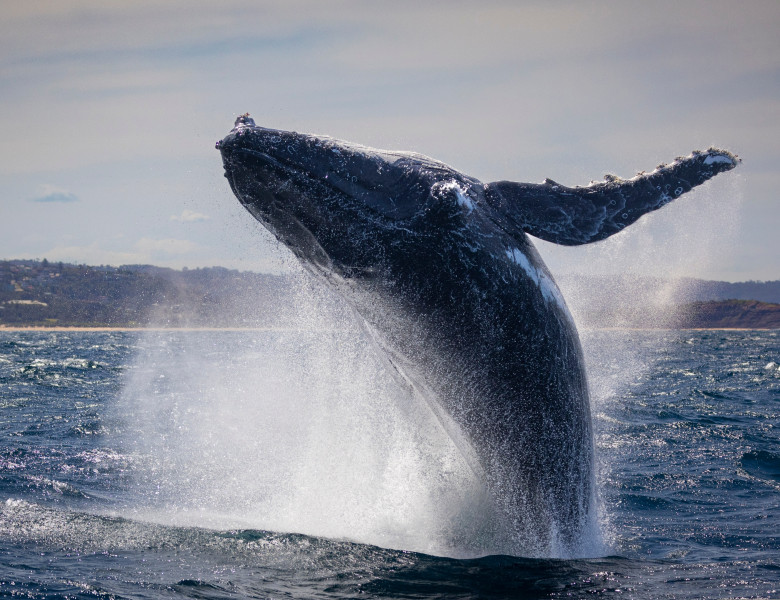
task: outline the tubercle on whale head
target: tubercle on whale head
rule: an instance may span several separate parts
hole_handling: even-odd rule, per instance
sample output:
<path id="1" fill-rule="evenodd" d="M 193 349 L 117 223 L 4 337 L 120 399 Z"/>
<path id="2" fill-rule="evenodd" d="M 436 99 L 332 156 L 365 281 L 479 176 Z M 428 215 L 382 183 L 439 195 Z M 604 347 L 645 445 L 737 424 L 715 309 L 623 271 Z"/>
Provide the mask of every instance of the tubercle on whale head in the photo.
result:
<path id="1" fill-rule="evenodd" d="M 254 127 L 256 126 L 255 122 L 253 118 L 252 119 L 248 112 L 239 116 L 235 121 L 234 126 L 234 130 L 242 127 Z"/>
<path id="2" fill-rule="evenodd" d="M 230 134 L 237 133 L 241 134 L 250 129 L 257 127 L 255 122 L 248 112 L 237 117 L 234 123 L 234 127 L 231 129 Z M 226 138 L 217 141 L 215 144 L 215 148 L 219 150 L 221 149 Z"/>

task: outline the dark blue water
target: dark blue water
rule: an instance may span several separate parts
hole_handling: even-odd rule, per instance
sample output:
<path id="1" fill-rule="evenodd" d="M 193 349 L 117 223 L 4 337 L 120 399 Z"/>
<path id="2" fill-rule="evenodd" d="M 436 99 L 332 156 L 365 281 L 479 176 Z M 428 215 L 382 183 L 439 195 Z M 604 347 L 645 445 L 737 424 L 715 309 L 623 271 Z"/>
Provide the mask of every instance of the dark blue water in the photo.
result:
<path id="1" fill-rule="evenodd" d="M 394 549 L 406 528 L 426 532 L 427 512 L 415 522 L 415 503 L 403 504 L 404 497 L 420 493 L 421 474 L 401 496 L 392 494 L 405 474 L 393 475 L 394 465 L 357 448 L 343 433 L 328 441 L 329 415 L 345 420 L 338 407 L 321 408 L 332 392 L 320 392 L 311 411 L 294 404 L 312 382 L 285 364 L 303 347 L 294 332 L 188 332 L 147 334 L 123 332 L 0 332 L 0 595 L 27 598 L 358 598 L 543 598 L 574 597 L 665 598 L 779 598 L 780 592 L 780 333 L 776 332 L 600 332 L 583 333 L 593 390 L 602 509 L 603 551 L 600 556 L 571 560 L 490 555 L 479 558 L 450 558 Z M 368 473 L 374 464 L 384 464 L 385 480 L 366 479 L 364 495 L 344 492 L 340 516 L 338 488 L 346 480 L 350 460 Z M 312 500 L 335 496 L 319 516 L 305 512 Z M 367 398 L 375 397 L 375 378 L 358 375 Z M 381 539 L 395 532 L 387 544 L 357 543 L 348 539 Z M 297 518 L 303 532 L 342 532 L 334 536 L 295 534 Z M 430 476 L 416 454 L 405 462 Z M 382 425 L 391 433 L 401 427 L 384 414 Z M 380 509 L 360 512 L 361 497 Z M 248 452 L 246 440 L 254 435 L 261 441 Z M 238 374 L 255 369 L 261 376 L 244 378 Z M 359 439 L 360 422 L 349 424 Z M 380 513 L 387 524 L 371 523 Z M 275 529 L 252 524 L 279 523 Z M 285 491 L 282 503 L 275 482 Z"/>

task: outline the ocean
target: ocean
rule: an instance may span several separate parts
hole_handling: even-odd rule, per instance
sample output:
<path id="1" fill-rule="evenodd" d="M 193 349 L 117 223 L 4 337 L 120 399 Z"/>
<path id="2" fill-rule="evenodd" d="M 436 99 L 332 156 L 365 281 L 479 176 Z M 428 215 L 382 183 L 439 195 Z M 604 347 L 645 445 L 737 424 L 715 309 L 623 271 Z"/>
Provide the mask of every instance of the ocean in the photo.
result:
<path id="1" fill-rule="evenodd" d="M 307 330 L 207 331 L 0 331 L 0 595 L 28 598 L 780 598 L 780 331 L 582 331 L 592 395 L 600 506 L 598 529 L 584 557 L 523 557 L 521 548 L 509 553 L 469 527 L 480 511 L 472 493 L 475 483 L 458 461 L 457 450 L 393 384 L 393 379 L 367 346 L 345 341 L 349 334 L 311 327 Z"/>

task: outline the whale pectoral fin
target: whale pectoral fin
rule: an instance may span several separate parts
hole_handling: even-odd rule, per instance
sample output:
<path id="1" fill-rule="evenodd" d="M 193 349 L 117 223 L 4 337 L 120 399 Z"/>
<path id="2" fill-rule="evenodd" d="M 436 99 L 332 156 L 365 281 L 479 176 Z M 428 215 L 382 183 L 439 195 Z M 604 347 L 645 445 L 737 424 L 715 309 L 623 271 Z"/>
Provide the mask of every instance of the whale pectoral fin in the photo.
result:
<path id="1" fill-rule="evenodd" d="M 504 181 L 489 183 L 485 187 L 487 201 L 492 207 L 505 215 L 510 222 L 526 233 L 546 241 L 564 245 L 580 245 L 602 240 L 618 232 L 635 221 L 644 214 L 658 209 L 719 173 L 734 168 L 741 160 L 727 151 L 711 148 L 705 152 L 695 152 L 688 157 L 678 158 L 669 165 L 662 165 L 650 173 L 641 173 L 632 179 L 624 180 L 614 176 L 607 176 L 606 181 L 592 184 L 586 187 L 567 187 L 548 179 L 542 184 L 519 183 Z"/>

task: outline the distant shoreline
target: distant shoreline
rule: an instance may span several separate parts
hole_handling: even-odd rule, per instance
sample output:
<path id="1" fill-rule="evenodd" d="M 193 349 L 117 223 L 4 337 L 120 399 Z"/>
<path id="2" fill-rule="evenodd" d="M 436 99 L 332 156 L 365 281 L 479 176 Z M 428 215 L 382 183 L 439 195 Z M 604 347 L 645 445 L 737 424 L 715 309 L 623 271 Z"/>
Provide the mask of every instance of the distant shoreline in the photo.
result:
<path id="1" fill-rule="evenodd" d="M 298 284 L 292 277 L 233 271 L 218 267 L 179 271 L 146 265 L 133 265 L 122 267 L 96 267 L 28 260 L 0 261 L 0 327 L 22 331 L 78 331 L 195 330 L 199 331 L 256 329 L 269 331 L 279 329 L 296 330 L 295 314 L 287 308 L 300 300 Z M 780 329 L 780 281 L 731 283 L 694 280 L 667 281 L 652 279 L 623 279 L 619 278 L 593 279 L 574 278 L 569 281 L 577 299 L 575 308 L 580 329 L 649 329 L 765 330 Z M 679 286 L 681 295 L 662 304 L 655 303 L 655 290 Z"/>

